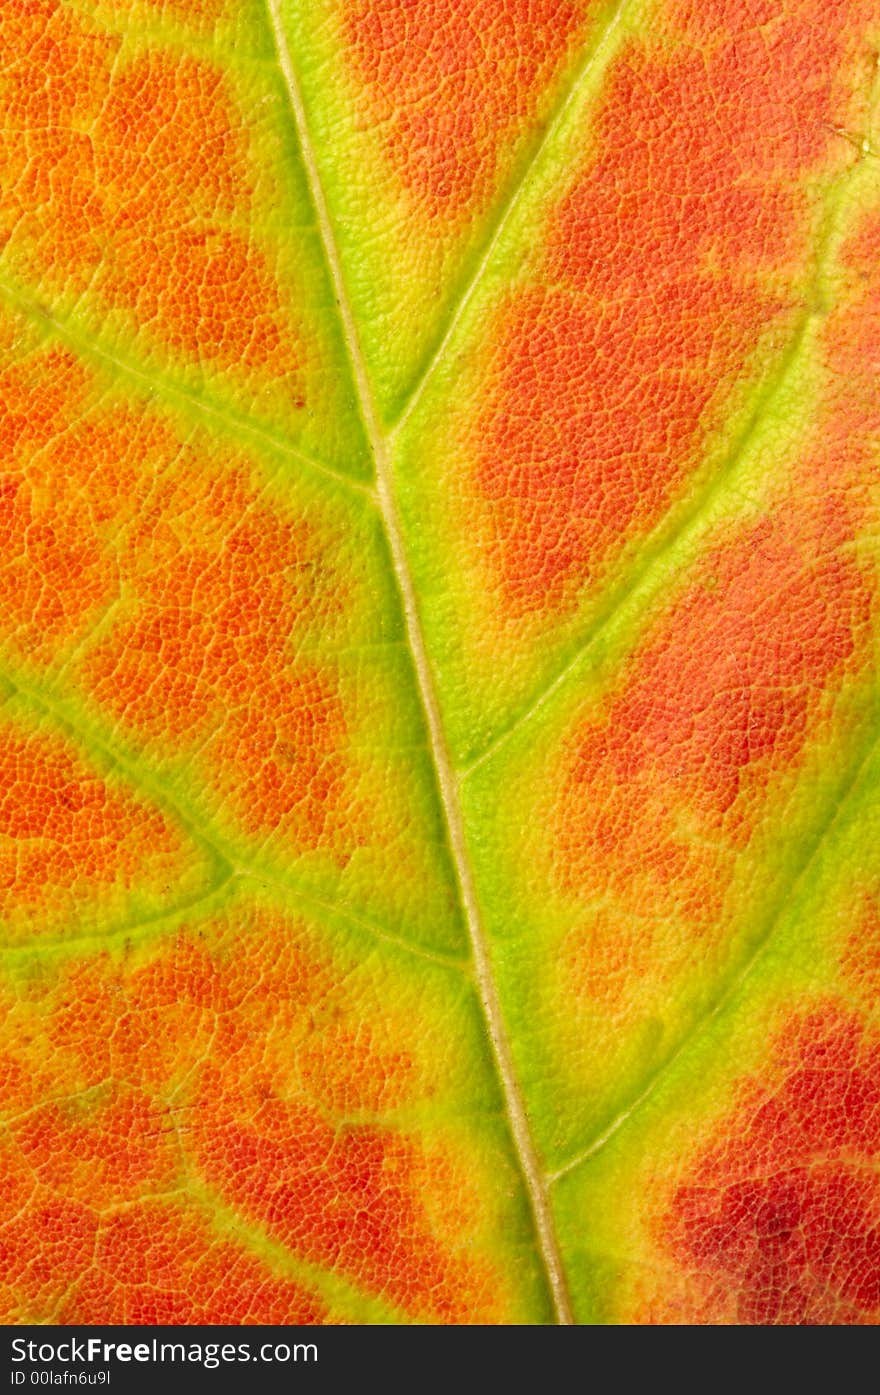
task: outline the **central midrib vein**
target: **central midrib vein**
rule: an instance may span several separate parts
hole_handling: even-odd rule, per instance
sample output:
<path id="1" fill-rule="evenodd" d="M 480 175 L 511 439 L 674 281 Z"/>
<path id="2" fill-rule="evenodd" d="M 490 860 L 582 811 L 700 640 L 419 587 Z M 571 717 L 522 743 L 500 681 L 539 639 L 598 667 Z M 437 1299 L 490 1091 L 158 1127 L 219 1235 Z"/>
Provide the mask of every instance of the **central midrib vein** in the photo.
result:
<path id="1" fill-rule="evenodd" d="M 573 1317 L 550 1204 L 547 1179 L 537 1153 L 514 1066 L 510 1043 L 493 974 L 466 844 L 457 777 L 450 758 L 432 671 L 427 655 L 413 583 L 394 498 L 388 438 L 380 423 L 348 293 L 329 209 L 318 170 L 303 99 L 283 27 L 279 0 L 267 0 L 268 14 L 326 260 L 335 295 L 362 416 L 375 463 L 377 503 L 385 529 L 404 613 L 407 636 L 426 722 L 432 758 L 472 952 L 475 979 L 503 1093 L 514 1145 L 534 1218 L 539 1248 L 559 1323 L 572 1324 Z"/>

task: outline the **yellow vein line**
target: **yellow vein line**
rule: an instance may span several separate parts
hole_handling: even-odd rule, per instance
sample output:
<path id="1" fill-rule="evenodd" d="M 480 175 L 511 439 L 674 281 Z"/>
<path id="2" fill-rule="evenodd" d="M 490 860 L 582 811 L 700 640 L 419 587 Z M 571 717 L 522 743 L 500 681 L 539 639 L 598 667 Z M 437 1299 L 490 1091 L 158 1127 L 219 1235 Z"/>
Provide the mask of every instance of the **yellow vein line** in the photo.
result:
<path id="1" fill-rule="evenodd" d="M 525 193 L 540 167 L 543 157 L 594 71 L 606 56 L 631 0 L 618 0 L 605 25 L 592 43 L 588 45 L 560 101 L 548 119 L 543 135 L 530 155 L 520 178 L 514 182 L 499 210 L 492 233 L 485 245 L 472 273 L 462 288 L 443 333 L 401 406 L 393 426 L 395 432 L 399 431 L 416 407 L 435 372 L 445 358 L 452 339 Z"/>
<path id="2" fill-rule="evenodd" d="M 177 400 L 227 429 L 232 428 L 236 434 L 247 434 L 263 445 L 332 480 L 375 501 L 372 486 L 317 460 L 293 446 L 283 437 L 224 408 L 189 390 L 182 385 L 141 369 L 102 346 L 96 341 L 82 336 L 35 299 L 9 284 L 0 282 L 0 294 L 8 303 L 41 326 L 48 326 L 56 337 L 76 351 L 78 355 L 99 360 L 146 388 L 150 393 Z"/>
<path id="3" fill-rule="evenodd" d="M 362 415 L 375 462 L 377 495 L 404 612 L 407 635 L 428 730 L 429 742 L 472 950 L 476 982 L 509 1117 L 513 1140 L 534 1216 L 538 1242 L 559 1323 L 573 1323 L 572 1314 L 546 1184 L 528 1122 L 492 970 L 486 934 L 482 924 L 466 844 L 457 779 L 449 756 L 438 700 L 421 627 L 414 586 L 402 537 L 392 486 L 388 440 L 381 429 L 340 260 L 335 234 L 313 147 L 305 107 L 283 27 L 280 0 L 267 0 L 268 14 L 328 266 L 335 293 Z"/>
<path id="4" fill-rule="evenodd" d="M 72 955 L 93 951 L 98 953 L 109 945 L 125 942 L 139 943 L 161 933 L 164 922 L 181 918 L 212 901 L 220 899 L 221 892 L 228 889 L 234 873 L 227 869 L 216 882 L 206 889 L 194 893 L 191 897 L 128 922 L 111 925 L 97 933 L 77 934 L 49 939 L 44 937 L 33 938 L 13 943 L 0 943 L 0 955 L 11 958 L 20 955 L 30 958 L 36 955 L 62 954 L 67 951 Z"/>
<path id="5" fill-rule="evenodd" d="M 762 933 L 736 974 L 724 983 L 710 1004 L 699 1016 L 676 1047 L 656 1068 L 639 1094 L 588 1145 L 550 1174 L 549 1181 L 552 1185 L 597 1154 L 654 1093 L 681 1057 L 721 1014 L 739 991 L 773 941 L 776 932 L 795 895 L 803 885 L 810 871 L 855 792 L 880 740 L 880 729 L 872 737 L 861 757 L 856 760 L 843 781 L 835 800 L 813 835 L 799 869 L 777 897 Z"/>
<path id="6" fill-rule="evenodd" d="M 286 882 L 254 866 L 242 866 L 234 871 L 233 880 L 249 880 L 275 888 L 291 898 L 297 906 L 311 913 L 325 924 L 328 916 L 334 918 L 349 929 L 362 930 L 372 937 L 407 953 L 437 964 L 443 968 L 457 971 L 470 980 L 470 965 L 467 960 L 424 947 L 382 928 L 374 922 L 355 913 L 349 907 L 323 898 L 306 889 L 293 888 Z"/>

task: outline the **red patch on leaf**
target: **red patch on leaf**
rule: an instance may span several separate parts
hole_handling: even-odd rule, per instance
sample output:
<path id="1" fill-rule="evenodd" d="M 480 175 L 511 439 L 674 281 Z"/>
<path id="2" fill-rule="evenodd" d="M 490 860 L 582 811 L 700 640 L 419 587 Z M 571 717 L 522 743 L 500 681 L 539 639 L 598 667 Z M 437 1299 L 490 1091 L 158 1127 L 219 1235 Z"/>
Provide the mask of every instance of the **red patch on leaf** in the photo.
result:
<path id="1" fill-rule="evenodd" d="M 841 299 L 823 325 L 819 348 L 827 371 L 814 429 L 802 459 L 793 466 L 788 493 L 761 518 L 716 544 L 692 583 L 650 633 L 628 666 L 629 676 L 572 738 L 557 824 L 556 859 L 561 884 L 598 909 L 588 923 L 574 926 L 565 947 L 569 978 L 576 995 L 617 1005 L 650 965 L 664 974 L 685 962 L 694 936 L 726 934 L 730 921 L 723 905 L 736 860 L 761 825 L 786 772 L 796 769 L 809 742 L 823 737 L 834 715 L 834 694 L 868 669 L 878 581 L 870 550 L 860 551 L 859 541 L 876 533 L 878 514 L 876 444 L 880 415 L 873 374 L 880 347 L 880 220 L 874 215 L 863 221 L 842 251 Z M 665 942 L 662 965 L 656 952 L 659 926 L 678 926 L 674 950 Z"/>
<path id="2" fill-rule="evenodd" d="M 484 203 L 494 181 L 499 151 L 535 120 L 543 96 L 563 67 L 577 39 L 585 30 L 588 7 L 566 0 L 386 0 L 381 4 L 359 2 L 345 5 L 345 24 L 353 66 L 366 87 L 366 101 L 371 121 L 384 128 L 384 148 L 405 187 L 415 195 L 427 217 L 452 216 L 468 205 Z"/>
<path id="3" fill-rule="evenodd" d="M 32 1178 L 23 1193 L 23 1210 L 0 1228 L 0 1305 L 8 1321 L 28 1321 L 49 1311 L 56 1323 L 173 1325 L 206 1324 L 310 1324 L 325 1321 L 326 1310 L 320 1300 L 292 1281 L 280 1276 L 240 1243 L 222 1236 L 197 1210 L 187 1211 L 185 1203 L 146 1198 L 102 1214 L 88 1205 L 59 1198 Z M 26 1167 L 24 1152 L 18 1165 Z"/>
<path id="4" fill-rule="evenodd" d="M 490 397 L 471 434 L 482 514 L 481 535 L 504 613 L 513 618 L 535 611 L 572 609 L 584 587 L 595 589 L 634 538 L 651 532 L 704 458 L 706 443 L 765 335 L 773 333 L 773 357 L 802 314 L 803 286 L 789 284 L 811 234 L 803 177 L 827 164 L 830 149 L 845 149 L 830 127 L 845 120 L 845 60 L 857 18 L 849 5 L 833 5 L 836 23 L 820 0 L 799 0 L 763 30 L 744 20 L 746 7 L 724 6 L 719 26 L 699 49 L 672 34 L 666 44 L 629 42 L 612 67 L 582 175 L 550 219 L 538 285 L 511 294 L 499 313 L 487 373 Z"/>
<path id="5" fill-rule="evenodd" d="M 880 1151 L 880 1041 L 862 1022 L 833 1005 L 809 1015 L 792 1018 L 778 1037 L 766 1077 L 749 1081 L 741 1090 L 736 1111 L 718 1126 L 718 1138 L 688 1171 L 687 1181 L 678 1186 L 661 1230 L 661 1240 L 692 1283 L 695 1311 L 678 1310 L 678 1320 L 762 1324 L 876 1324 L 880 1317 L 880 1174 L 875 1170 Z"/>
<path id="6" fill-rule="evenodd" d="M 439 1322 L 475 1321 L 479 1313 L 471 1304 L 486 1282 L 467 1260 L 446 1251 L 427 1225 L 419 1193 L 439 1164 L 424 1157 L 415 1139 L 368 1125 L 333 1125 L 314 1110 L 292 1101 L 267 1100 L 249 1120 L 230 1118 L 230 1080 L 201 1098 L 205 1113 L 199 1160 L 208 1180 L 249 1217 L 266 1228 L 273 1237 L 312 1262 L 333 1267 L 413 1313 Z"/>
<path id="7" fill-rule="evenodd" d="M 321 1323 L 328 1313 L 316 1295 L 305 1292 L 300 1285 L 279 1275 L 241 1244 L 218 1237 L 200 1217 L 185 1215 L 172 1205 L 157 1201 L 116 1215 L 103 1228 L 97 1241 L 95 1269 L 77 1284 L 65 1307 L 63 1321 L 75 1323 L 77 1312 L 87 1315 L 88 1322 L 123 1322 L 127 1324 L 268 1324 L 293 1325 Z"/>

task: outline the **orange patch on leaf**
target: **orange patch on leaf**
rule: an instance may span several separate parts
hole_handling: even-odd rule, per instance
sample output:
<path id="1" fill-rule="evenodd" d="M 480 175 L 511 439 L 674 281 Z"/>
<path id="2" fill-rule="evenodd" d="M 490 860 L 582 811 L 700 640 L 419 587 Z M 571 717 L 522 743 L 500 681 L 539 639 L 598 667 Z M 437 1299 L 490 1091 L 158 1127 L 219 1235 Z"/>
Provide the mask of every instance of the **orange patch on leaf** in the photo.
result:
<path id="1" fill-rule="evenodd" d="M 101 1214 L 87 1204 L 67 1200 L 32 1182 L 22 1213 L 0 1227 L 0 1308 L 9 1322 L 37 1320 L 48 1312 L 59 1324 L 312 1324 L 326 1320 L 324 1304 L 293 1281 L 280 1277 L 242 1244 L 219 1236 L 202 1215 L 181 1201 L 146 1200 Z"/>
<path id="2" fill-rule="evenodd" d="M 578 181 L 551 217 L 538 286 L 511 294 L 499 313 L 487 370 L 491 398 L 471 432 L 482 518 L 480 536 L 504 613 L 514 618 L 536 611 L 572 609 L 584 587 L 596 588 L 631 540 L 652 530 L 703 460 L 707 441 L 766 333 L 790 335 L 802 311 L 803 286 L 785 286 L 811 232 L 804 180 L 827 164 L 830 150 L 842 148 L 830 128 L 845 121 L 847 62 L 856 20 L 850 4 L 834 4 L 835 23 L 820 0 L 798 0 L 762 31 L 743 19 L 749 6 L 724 6 L 718 29 L 698 48 L 673 35 L 667 51 L 651 40 L 641 49 L 629 41 L 611 70 L 595 129 L 595 147 Z"/>
<path id="3" fill-rule="evenodd" d="M 68 292 L 95 290 L 103 307 L 121 306 L 131 313 L 134 325 L 183 359 L 214 362 L 235 373 L 257 373 L 285 383 L 289 401 L 302 406 L 298 372 L 300 348 L 293 350 L 272 266 L 250 238 L 229 225 L 232 220 L 246 227 L 254 209 L 246 143 L 222 73 L 200 60 L 152 52 L 127 63 L 117 62 L 119 40 L 93 32 L 54 0 L 10 0 L 4 10 L 4 53 L 0 63 L 5 105 L 0 120 L 0 158 L 4 166 L 4 210 L 0 224 L 0 245 L 12 243 L 27 273 Z"/>
<path id="4" fill-rule="evenodd" d="M 140 602 L 136 617 L 121 620 L 88 660 L 89 679 L 100 702 L 128 725 L 173 754 L 203 741 L 202 761 L 252 833 L 282 831 L 303 847 L 329 847 L 342 837 L 348 849 L 358 834 L 360 803 L 352 796 L 345 713 L 333 665 L 296 658 L 297 641 L 322 622 L 332 626 L 344 595 L 312 527 L 303 519 L 293 519 L 260 500 L 242 472 L 232 461 L 226 474 L 206 480 L 183 468 L 154 488 L 128 539 L 125 568 Z"/>
<path id="5" fill-rule="evenodd" d="M 69 352 L 56 348 L 0 368 L 0 630 L 26 662 L 51 663 L 61 645 L 76 637 L 90 617 L 106 609 L 119 595 L 119 568 L 111 543 L 130 505 L 126 500 L 135 492 L 138 451 L 147 459 L 156 447 L 156 434 L 141 416 L 123 409 L 102 413 L 99 419 L 79 420 L 88 374 Z"/>
<path id="6" fill-rule="evenodd" d="M 353 67 L 366 89 L 363 100 L 372 123 L 383 128 L 386 155 L 427 217 L 454 216 L 466 207 L 484 203 L 493 185 L 500 150 L 530 125 L 535 129 L 542 98 L 562 69 L 586 23 L 586 6 L 566 0 L 389 0 L 379 5 L 359 2 L 345 5 L 345 26 Z"/>
<path id="7" fill-rule="evenodd" d="M 180 840 L 157 810 L 113 789 L 56 738 L 26 732 L 6 721 L 0 723 L 0 912 L 9 919 L 23 915 L 44 933 L 81 912 L 101 890 L 115 886 L 125 889 L 150 881 L 179 878 L 185 855 Z"/>
<path id="8" fill-rule="evenodd" d="M 245 460 L 181 442 L 165 420 L 149 412 L 93 405 L 91 376 L 68 352 L 52 347 L 0 368 L 0 631 L 21 663 L 52 666 L 68 643 L 84 640 L 118 601 L 126 604 L 104 638 L 84 647 L 83 670 L 100 701 L 118 718 L 173 756 L 200 742 L 212 777 L 253 834 L 279 829 L 306 848 L 327 847 L 346 857 L 359 839 L 361 805 L 352 793 L 343 702 L 333 664 L 296 658 L 297 647 L 310 635 L 327 636 L 338 622 L 348 594 L 318 526 L 262 498 Z"/>
<path id="9" fill-rule="evenodd" d="M 880 1318 L 880 1039 L 858 1019 L 832 1003 L 820 1011 L 791 1019 L 777 1037 L 767 1073 L 743 1085 L 735 1111 L 718 1125 L 717 1138 L 688 1169 L 687 1180 L 679 1185 L 659 1226 L 660 1242 L 687 1280 L 691 1299 L 676 1307 L 675 1321 L 766 1324 L 876 1325 Z M 652 1320 L 668 1320 L 661 1299 Z"/>
<path id="10" fill-rule="evenodd" d="M 236 1242 L 219 1240 L 198 1217 L 189 1216 L 170 1205 L 155 1203 L 114 1216 L 97 1237 L 95 1270 L 79 1282 L 64 1309 L 64 1322 L 83 1321 L 77 1314 L 87 1314 L 89 1322 L 124 1322 L 130 1324 L 316 1324 L 325 1320 L 328 1312 L 316 1295 L 305 1292 L 297 1283 L 274 1275 L 270 1266 Z M 104 1318 L 96 1315 L 103 1308 L 109 1313 Z"/>
<path id="11" fill-rule="evenodd" d="M 9 1126 L 10 1134 L 32 1176 L 48 1192 L 76 1196 L 99 1211 L 119 1200 L 120 1189 L 133 1201 L 155 1189 L 175 1184 L 178 1163 L 176 1143 L 163 1102 L 131 1088 L 111 1087 L 107 1081 L 99 1090 L 99 1103 L 90 1108 L 88 1095 L 36 1107 Z"/>
<path id="12" fill-rule="evenodd" d="M 187 1179 L 194 1176 L 228 1207 L 302 1259 L 330 1268 L 425 1320 L 491 1320 L 499 1299 L 498 1276 L 467 1252 L 467 1199 L 473 1189 L 463 1162 L 392 1124 L 349 1122 L 338 1108 L 356 1115 L 421 1101 L 432 1087 L 411 1052 L 419 1036 L 394 1040 L 384 1017 L 366 1012 L 359 987 L 316 946 L 316 938 L 267 911 L 230 924 L 219 938 L 209 926 L 195 934 L 185 929 L 129 970 L 105 956 L 63 970 L 56 983 L 38 982 L 14 1004 L 0 1068 L 15 1118 L 7 1138 L 8 1166 L 0 1170 L 10 1215 L 25 1207 L 26 1216 L 0 1232 L 8 1247 L 1 1268 L 19 1306 L 71 1291 L 65 1320 L 234 1321 L 233 1313 L 275 1313 L 284 1296 L 256 1258 L 239 1257 L 188 1215 Z M 66 1207 L 56 1244 L 37 1245 L 38 1276 L 30 1263 L 42 1216 L 59 1213 Z M 28 1109 L 27 1092 L 44 1092 L 44 1061 L 52 1061 L 53 1103 Z M 365 1053 L 353 1038 L 355 1023 L 369 1045 Z M 346 1030 L 352 1033 L 349 1055 L 340 1054 Z"/>

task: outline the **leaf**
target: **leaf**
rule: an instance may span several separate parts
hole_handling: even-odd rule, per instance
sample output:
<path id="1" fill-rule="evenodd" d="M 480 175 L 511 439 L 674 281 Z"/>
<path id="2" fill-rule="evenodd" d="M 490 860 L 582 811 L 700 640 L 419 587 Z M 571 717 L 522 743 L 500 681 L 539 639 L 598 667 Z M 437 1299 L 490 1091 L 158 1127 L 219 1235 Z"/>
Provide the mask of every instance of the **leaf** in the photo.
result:
<path id="1" fill-rule="evenodd" d="M 7 1322 L 636 1322 L 875 1323 L 880 1317 L 880 976 L 877 628 L 880 257 L 877 0 L 347 0 L 5 0 L 0 68 L 0 434 L 0 886 L 2 890 L 2 1315 Z"/>

